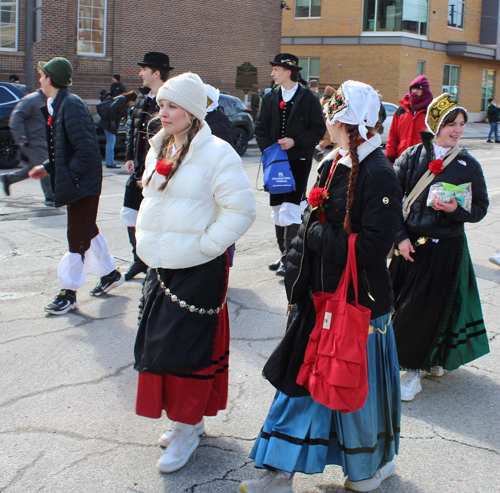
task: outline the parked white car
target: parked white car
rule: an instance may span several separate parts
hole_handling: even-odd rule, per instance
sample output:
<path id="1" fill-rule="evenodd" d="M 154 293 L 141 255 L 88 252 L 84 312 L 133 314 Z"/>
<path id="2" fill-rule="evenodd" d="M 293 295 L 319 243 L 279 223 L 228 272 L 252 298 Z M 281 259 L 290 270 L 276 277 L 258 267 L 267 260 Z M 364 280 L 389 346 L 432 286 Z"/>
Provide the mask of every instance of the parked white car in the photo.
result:
<path id="1" fill-rule="evenodd" d="M 398 109 L 398 105 L 393 104 L 388 102 L 382 102 L 386 111 L 387 117 L 383 124 L 383 133 L 381 134 L 382 144 L 385 145 L 387 141 L 390 127 L 392 122 L 393 116 L 397 109 Z"/>

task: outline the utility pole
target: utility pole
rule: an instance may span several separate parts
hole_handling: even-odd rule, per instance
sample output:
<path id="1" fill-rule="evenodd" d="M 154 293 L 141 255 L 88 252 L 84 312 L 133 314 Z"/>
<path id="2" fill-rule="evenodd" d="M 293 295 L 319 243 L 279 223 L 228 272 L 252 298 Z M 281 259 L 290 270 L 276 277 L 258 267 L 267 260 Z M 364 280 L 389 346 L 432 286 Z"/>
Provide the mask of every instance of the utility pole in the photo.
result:
<path id="1" fill-rule="evenodd" d="M 34 52 L 35 30 L 35 0 L 27 0 L 26 5 L 26 45 L 25 66 L 26 88 L 28 93 L 34 92 Z"/>
<path id="2" fill-rule="evenodd" d="M 41 14 L 42 0 L 26 0 L 26 47 L 25 66 L 26 88 L 28 93 L 33 92 L 35 87 L 35 72 L 34 49 L 34 42 L 41 42 Z"/>

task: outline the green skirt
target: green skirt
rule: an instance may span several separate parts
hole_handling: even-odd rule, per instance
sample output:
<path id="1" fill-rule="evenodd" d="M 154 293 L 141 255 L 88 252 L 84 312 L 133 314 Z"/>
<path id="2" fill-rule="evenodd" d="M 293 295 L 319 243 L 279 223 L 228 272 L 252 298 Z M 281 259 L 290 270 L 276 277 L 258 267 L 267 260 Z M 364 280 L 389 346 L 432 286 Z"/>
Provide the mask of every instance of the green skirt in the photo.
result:
<path id="1" fill-rule="evenodd" d="M 453 370 L 484 355 L 489 352 L 489 346 L 476 279 L 465 235 L 464 236 L 463 257 L 461 263 L 457 286 L 450 314 L 443 331 L 431 355 L 431 366 L 441 366 L 447 371 Z"/>

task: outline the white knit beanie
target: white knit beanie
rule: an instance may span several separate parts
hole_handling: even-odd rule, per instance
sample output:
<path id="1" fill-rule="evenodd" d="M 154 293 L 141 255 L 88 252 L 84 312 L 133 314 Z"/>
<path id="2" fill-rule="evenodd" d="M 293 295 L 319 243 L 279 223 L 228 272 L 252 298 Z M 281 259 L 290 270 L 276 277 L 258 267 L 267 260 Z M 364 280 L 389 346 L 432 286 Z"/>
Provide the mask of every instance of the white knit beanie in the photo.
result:
<path id="1" fill-rule="evenodd" d="M 193 115 L 201 121 L 205 119 L 207 103 L 207 93 L 205 85 L 197 74 L 188 72 L 169 79 L 159 89 L 156 97 L 156 101 L 167 100 L 178 105 Z"/>

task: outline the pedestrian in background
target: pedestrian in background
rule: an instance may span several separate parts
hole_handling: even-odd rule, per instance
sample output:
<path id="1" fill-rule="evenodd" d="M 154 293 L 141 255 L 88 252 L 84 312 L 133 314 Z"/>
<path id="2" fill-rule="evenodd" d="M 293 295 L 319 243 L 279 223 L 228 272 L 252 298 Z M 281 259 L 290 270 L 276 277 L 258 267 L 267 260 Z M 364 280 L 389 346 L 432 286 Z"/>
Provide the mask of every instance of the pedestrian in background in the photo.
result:
<path id="1" fill-rule="evenodd" d="M 311 80 L 308 86 L 311 91 L 318 99 L 319 100 L 321 100 L 321 96 L 322 97 L 319 92 L 319 82 L 316 80 Z"/>
<path id="2" fill-rule="evenodd" d="M 227 249 L 245 233 L 255 220 L 255 199 L 239 156 L 229 144 L 213 136 L 205 119 L 207 100 L 206 87 L 197 74 L 185 73 L 167 81 L 157 93 L 162 129 L 152 138 L 142 182 L 144 196 L 137 222 L 137 252 L 149 267 L 141 302 L 139 327 L 135 347 L 135 368 L 139 373 L 136 414 L 160 419 L 163 409 L 174 423 L 173 429 L 160 436 L 160 444 L 167 448 L 156 466 L 162 473 L 170 473 L 183 467 L 200 442 L 199 436 L 204 432 L 204 416 L 213 416 L 226 407 L 228 386 L 229 323 L 226 295 L 229 271 Z"/>
<path id="3" fill-rule="evenodd" d="M 15 74 L 13 74 L 9 76 L 9 82 L 16 84 L 20 84 L 20 80 L 18 76 Z"/>
<path id="4" fill-rule="evenodd" d="M 488 133 L 487 143 L 493 143 L 492 136 L 494 135 L 495 139 L 495 143 L 500 143 L 498 132 L 498 123 L 500 119 L 499 109 L 494 99 L 488 99 L 487 118 L 490 126 L 489 135 Z"/>
<path id="5" fill-rule="evenodd" d="M 295 191 L 285 194 L 270 194 L 271 216 L 274 223 L 276 236 L 281 255 L 279 260 L 269 265 L 269 270 L 275 270 L 277 275 L 284 276 L 286 253 L 292 239 L 296 236 L 304 207 L 301 203 L 304 199 L 315 146 L 323 136 L 326 129 L 319 101 L 308 88 L 298 82 L 301 68 L 295 55 L 287 53 L 279 53 L 270 64 L 273 68 L 271 74 L 276 85 L 271 92 L 264 96 L 255 127 L 255 136 L 261 152 L 277 142 L 287 154 L 296 185 Z"/>
<path id="6" fill-rule="evenodd" d="M 321 161 L 325 155 L 326 148 L 333 144 L 331 140 L 330 134 L 327 128 L 323 137 L 315 148 L 314 157 L 317 161 Z M 320 97 L 320 104 L 321 108 L 324 108 L 324 105 L 327 104 L 330 99 L 335 92 L 334 88 L 330 86 L 326 86 L 324 94 Z M 325 121 L 326 123 L 326 117 L 324 114 Z"/>
<path id="7" fill-rule="evenodd" d="M 43 164 L 48 158 L 46 131 L 46 121 L 42 114 L 40 108 L 46 105 L 46 97 L 40 89 L 21 99 L 15 107 L 10 116 L 9 125 L 13 139 L 18 147 L 18 155 L 22 168 L 1 176 L 3 188 L 6 195 L 10 196 L 10 186 L 28 178 L 30 170 L 34 167 Z M 41 185 L 46 205 L 54 206 L 54 197 L 49 175 L 41 178 Z"/>
<path id="8" fill-rule="evenodd" d="M 390 128 L 386 145 L 386 155 L 392 163 L 409 147 L 421 143 L 421 138 L 420 131 L 426 131 L 425 120 L 427 109 L 433 97 L 430 88 L 428 80 L 425 75 L 420 75 L 412 81 L 409 87 L 409 92 L 399 102 L 400 106 L 394 115 Z"/>
<path id="9" fill-rule="evenodd" d="M 464 229 L 465 223 L 477 223 L 485 217 L 488 206 L 487 189 L 481 166 L 465 149 L 459 149 L 458 144 L 468 119 L 467 112 L 448 94 L 443 94 L 432 101 L 427 113 L 426 124 L 429 131 L 423 134 L 423 143 L 409 149 L 395 162 L 395 168 L 404 196 L 408 196 L 424 174 L 429 174 L 429 179 L 411 206 L 406 220 L 401 219 L 396 241 L 400 255 L 393 257 L 390 268 L 395 294 L 395 308 L 393 321 L 400 367 L 406 371 L 401 378 L 401 399 L 409 402 L 422 390 L 420 375 L 428 373 L 438 377 L 489 352 L 487 337 L 476 280 Z M 469 211 L 459 205 L 455 198 L 434 200 L 432 206 L 427 206 L 430 184 L 437 182 L 458 185 L 470 183 L 472 190 L 472 203 Z"/>
<path id="10" fill-rule="evenodd" d="M 347 478 L 344 486 L 355 491 L 371 491 L 396 470 L 393 460 L 398 452 L 401 414 L 401 409 L 397 355 L 390 315 L 393 302 L 393 294 L 386 258 L 396 234 L 401 206 L 401 192 L 393 168 L 381 150 L 381 138 L 374 128 L 378 118 L 380 103 L 373 88 L 360 82 L 348 81 L 341 85 L 328 104 L 327 112 L 328 126 L 333 141 L 339 144 L 324 160 L 317 186 L 324 188 L 322 203 L 314 212 L 309 205 L 304 214 L 298 236 L 293 242 L 288 256 L 285 283 L 291 309 L 284 338 L 275 350 L 264 367 L 264 376 L 277 390 L 270 410 L 250 454 L 256 467 L 268 469 L 261 479 L 244 481 L 238 489 L 245 493 L 293 493 L 293 473 L 318 474 L 329 464 L 340 465 Z M 314 401 L 307 389 L 296 382 L 316 319 L 313 293 L 335 293 L 346 265 L 349 236 L 357 232 L 355 247 L 359 282 L 359 304 L 371 310 L 371 329 L 366 348 L 369 391 L 362 409 L 345 414 Z M 352 352 L 345 358 L 350 361 L 359 360 L 353 339 Z M 327 380 L 336 369 L 322 368 L 322 374 Z M 352 292 L 346 301 L 351 302 L 355 296 Z M 331 348 L 324 347 L 325 355 Z"/>
<path id="11" fill-rule="evenodd" d="M 121 212 L 122 221 L 127 228 L 129 240 L 132 247 L 133 262 L 125 275 L 125 280 L 129 281 L 141 273 L 146 273 L 147 265 L 138 256 L 136 250 L 136 243 L 135 230 L 138 211 L 143 198 L 140 183 L 143 177 L 146 156 L 150 147 L 149 139 L 155 135 L 162 126 L 157 116 L 158 106 L 155 99 L 157 92 L 164 82 L 168 79 L 171 68 L 168 55 L 158 52 L 149 52 L 144 55 L 143 61 L 138 63 L 141 68 L 140 73 L 143 83 L 141 94 L 137 99 L 131 116 L 130 125 L 127 136 L 126 157 L 125 168 L 131 174 L 126 185 L 123 206 Z"/>
<path id="12" fill-rule="evenodd" d="M 121 78 L 119 74 L 114 74 L 112 77 L 112 82 L 110 86 L 110 90 L 109 95 L 112 99 L 118 96 L 127 92 L 125 85 L 119 81 Z"/>
<path id="13" fill-rule="evenodd" d="M 114 161 L 115 153 L 114 149 L 120 121 L 127 115 L 128 109 L 137 99 L 137 95 L 134 91 L 130 91 L 114 98 L 109 107 L 108 114 L 108 118 L 101 118 L 97 125 L 104 130 L 106 138 L 106 149 L 105 162 L 107 168 L 115 168 L 119 167 Z"/>
<path id="14" fill-rule="evenodd" d="M 252 86 L 251 105 L 252 117 L 255 124 L 260 107 L 261 103 L 261 98 L 259 85 L 253 84 Z"/>
<path id="15" fill-rule="evenodd" d="M 220 91 L 207 83 L 206 88 L 208 101 L 208 105 L 206 109 L 206 115 L 205 120 L 209 125 L 213 135 L 231 144 L 232 140 L 230 131 L 231 125 L 231 121 L 230 119 L 219 105 L 219 97 Z"/>
<path id="16" fill-rule="evenodd" d="M 32 178 L 40 179 L 50 174 L 54 192 L 55 207 L 67 206 L 67 234 L 69 250 L 59 263 L 58 276 L 63 288 L 51 303 L 44 310 L 53 315 L 61 315 L 78 307 L 76 291 L 85 281 L 89 267 L 101 279 L 96 287 L 89 292 L 93 296 L 101 296 L 123 283 L 125 277 L 116 269 L 114 257 L 109 253 L 104 236 L 99 231 L 96 222 L 102 183 L 102 167 L 101 156 L 92 116 L 86 104 L 77 96 L 69 92 L 73 70 L 71 63 L 65 58 L 57 57 L 47 62 L 39 62 L 40 81 L 41 89 L 47 98 L 47 105 L 41 108 L 47 122 L 46 126 L 49 160 L 43 165 L 34 167 L 29 173 Z"/>

